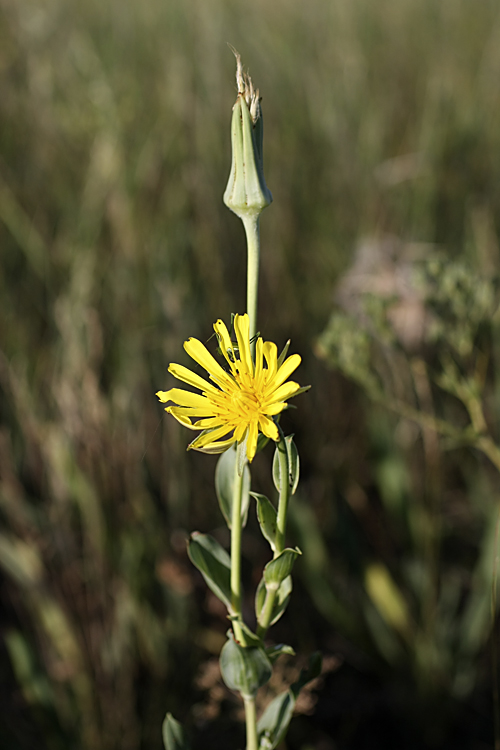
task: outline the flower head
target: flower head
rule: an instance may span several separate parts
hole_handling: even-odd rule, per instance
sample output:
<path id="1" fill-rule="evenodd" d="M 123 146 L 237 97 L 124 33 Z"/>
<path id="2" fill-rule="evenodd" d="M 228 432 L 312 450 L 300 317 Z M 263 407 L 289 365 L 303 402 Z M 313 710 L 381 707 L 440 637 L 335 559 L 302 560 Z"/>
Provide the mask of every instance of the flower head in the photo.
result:
<path id="1" fill-rule="evenodd" d="M 249 463 L 255 457 L 259 431 L 274 441 L 279 441 L 279 432 L 273 418 L 287 408 L 286 400 L 304 390 L 295 382 L 285 382 L 300 364 L 302 358 L 296 353 L 285 359 L 286 351 L 278 358 L 276 345 L 272 342 L 264 342 L 260 336 L 256 342 L 254 363 L 251 356 L 249 333 L 249 316 L 245 315 L 235 315 L 234 323 L 237 345 L 232 342 L 226 325 L 219 319 L 213 326 L 228 367 L 226 371 L 199 340 L 190 337 L 184 344 L 184 349 L 209 375 L 211 383 L 182 365 L 170 364 L 169 371 L 174 377 L 200 390 L 200 394 L 176 388 L 156 393 L 162 403 L 172 402 L 176 405 L 166 406 L 166 411 L 171 414 L 182 424 L 190 429 L 203 431 L 188 447 L 211 453 L 223 452 L 235 442 L 240 444 L 246 441 L 246 452 Z"/>

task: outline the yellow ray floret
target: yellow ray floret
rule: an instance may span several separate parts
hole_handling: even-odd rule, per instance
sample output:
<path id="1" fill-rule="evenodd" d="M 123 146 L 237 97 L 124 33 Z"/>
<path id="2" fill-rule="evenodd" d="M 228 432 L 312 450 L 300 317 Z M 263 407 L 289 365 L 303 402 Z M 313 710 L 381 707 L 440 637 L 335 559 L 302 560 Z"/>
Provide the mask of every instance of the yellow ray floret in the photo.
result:
<path id="1" fill-rule="evenodd" d="M 272 418 L 285 409 L 287 400 L 303 390 L 298 383 L 286 381 L 299 365 L 302 359 L 295 353 L 279 364 L 276 345 L 258 338 L 255 347 L 255 363 L 252 357 L 249 336 L 249 317 L 245 314 L 235 316 L 234 323 L 237 345 L 232 342 L 226 325 L 219 319 L 214 325 L 220 348 L 227 364 L 227 371 L 221 366 L 199 340 L 190 337 L 184 344 L 184 349 L 208 374 L 211 383 L 182 365 L 170 364 L 169 371 L 174 377 L 199 390 L 201 394 L 177 388 L 156 393 L 161 402 L 175 404 L 166 407 L 166 411 L 171 414 L 182 424 L 190 429 L 203 431 L 188 447 L 211 453 L 223 452 L 234 443 L 246 441 L 247 457 L 250 463 L 255 456 L 259 431 L 274 441 L 279 441 L 278 428 Z"/>

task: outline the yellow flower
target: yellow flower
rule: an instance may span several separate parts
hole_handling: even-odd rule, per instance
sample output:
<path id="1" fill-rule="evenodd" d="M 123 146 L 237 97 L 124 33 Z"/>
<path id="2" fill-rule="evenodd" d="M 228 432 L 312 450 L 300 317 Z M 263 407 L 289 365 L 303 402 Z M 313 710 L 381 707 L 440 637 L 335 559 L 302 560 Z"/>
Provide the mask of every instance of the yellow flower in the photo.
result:
<path id="1" fill-rule="evenodd" d="M 166 411 L 171 414 L 182 424 L 190 429 L 203 431 L 188 447 L 211 453 L 221 453 L 236 442 L 241 443 L 246 440 L 246 451 L 249 462 L 255 457 L 259 431 L 274 441 L 279 441 L 278 427 L 272 419 L 287 407 L 286 400 L 304 390 L 296 382 L 285 382 L 300 364 L 302 358 L 295 353 L 282 362 L 278 358 L 276 345 L 272 342 L 265 342 L 259 337 L 256 342 L 254 363 L 251 356 L 249 334 L 249 316 L 245 315 L 235 315 L 234 325 L 237 341 L 237 347 L 232 343 L 227 327 L 220 319 L 213 326 L 228 367 L 225 371 L 198 339 L 190 338 L 183 344 L 188 355 L 206 370 L 212 383 L 206 380 L 182 365 L 170 364 L 169 371 L 176 378 L 200 390 L 202 395 L 177 388 L 157 392 L 157 396 L 163 404 L 171 401 L 176 405 L 166 407 Z"/>

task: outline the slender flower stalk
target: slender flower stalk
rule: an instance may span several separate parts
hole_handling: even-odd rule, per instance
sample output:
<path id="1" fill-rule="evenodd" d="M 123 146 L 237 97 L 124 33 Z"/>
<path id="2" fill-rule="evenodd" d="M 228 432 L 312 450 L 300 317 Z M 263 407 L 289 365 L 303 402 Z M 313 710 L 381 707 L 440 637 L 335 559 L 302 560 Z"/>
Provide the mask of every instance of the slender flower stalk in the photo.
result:
<path id="1" fill-rule="evenodd" d="M 260 256 L 260 235 L 259 216 L 247 216 L 242 219 L 246 233 L 247 243 L 247 312 L 249 316 L 250 325 L 249 330 L 252 356 L 255 356 L 255 341 L 257 330 L 258 279 Z"/>

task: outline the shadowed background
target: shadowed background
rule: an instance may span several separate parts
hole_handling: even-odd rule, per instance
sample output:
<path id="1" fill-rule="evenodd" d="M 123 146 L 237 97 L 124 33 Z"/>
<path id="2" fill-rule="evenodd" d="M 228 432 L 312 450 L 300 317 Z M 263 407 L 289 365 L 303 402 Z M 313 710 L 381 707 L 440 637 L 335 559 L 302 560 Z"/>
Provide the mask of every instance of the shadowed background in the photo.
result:
<path id="1" fill-rule="evenodd" d="M 368 263 L 363 272 L 374 295 L 398 295 L 398 287 L 375 283 L 381 267 L 394 276 L 408 247 L 429 258 L 438 250 L 490 279 L 497 273 L 500 196 L 500 16 L 497 2 L 465 0 L 324 0 L 235 3 L 228 0 L 21 0 L 0 0 L 0 523 L 1 673 L 0 748 L 19 749 L 133 750 L 161 747 L 161 722 L 167 709 L 191 726 L 200 748 L 237 747 L 237 701 L 220 686 L 215 662 L 228 622 L 184 553 L 186 534 L 197 528 L 227 542 L 213 488 L 214 458 L 184 451 L 191 435 L 164 414 L 153 393 L 173 385 L 165 370 L 171 360 L 189 365 L 181 344 L 189 335 L 208 341 L 215 320 L 244 310 L 246 273 L 242 224 L 221 204 L 230 166 L 229 120 L 235 96 L 234 59 L 225 42 L 235 45 L 263 97 L 265 174 L 275 202 L 263 213 L 259 330 L 281 347 L 289 337 L 303 360 L 296 379 L 313 386 L 282 419 L 286 431 L 294 431 L 302 462 L 301 486 L 294 505 L 290 539 L 303 548 L 292 604 L 272 636 L 305 654 L 320 647 L 330 669 L 291 728 L 289 750 L 436 747 L 484 748 L 493 746 L 494 645 L 491 616 L 499 481 L 488 461 L 465 449 L 448 451 L 409 423 L 370 403 L 357 386 L 319 359 L 317 342 L 336 304 L 350 305 L 336 289 L 360 253 Z M 269 554 L 259 537 L 252 509 L 243 547 L 248 618 L 254 589 Z M 253 490 L 270 493 L 270 446 L 253 465 Z M 499 399 L 493 383 L 486 417 L 494 424 Z"/>

